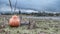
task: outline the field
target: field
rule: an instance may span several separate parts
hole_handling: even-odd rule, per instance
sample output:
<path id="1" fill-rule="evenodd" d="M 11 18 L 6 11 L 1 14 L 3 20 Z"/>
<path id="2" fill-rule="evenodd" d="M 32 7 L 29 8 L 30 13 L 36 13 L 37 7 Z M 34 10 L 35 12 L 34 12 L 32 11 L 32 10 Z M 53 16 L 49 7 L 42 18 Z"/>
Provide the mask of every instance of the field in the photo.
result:
<path id="1" fill-rule="evenodd" d="M 36 19 L 38 18 L 35 19 L 31 18 L 27 18 L 22 16 L 22 22 L 26 21 L 31 20 L 35 21 L 36 25 L 34 25 L 38 27 L 39 28 L 28 29 L 28 25 L 24 25 L 17 27 L 10 27 L 8 24 L 9 18 L 12 16 L 10 15 L 0 15 L 0 34 L 60 34 L 60 20 L 56 20 L 48 19 Z M 3 26 L 3 27 L 2 28 L 2 26 Z"/>

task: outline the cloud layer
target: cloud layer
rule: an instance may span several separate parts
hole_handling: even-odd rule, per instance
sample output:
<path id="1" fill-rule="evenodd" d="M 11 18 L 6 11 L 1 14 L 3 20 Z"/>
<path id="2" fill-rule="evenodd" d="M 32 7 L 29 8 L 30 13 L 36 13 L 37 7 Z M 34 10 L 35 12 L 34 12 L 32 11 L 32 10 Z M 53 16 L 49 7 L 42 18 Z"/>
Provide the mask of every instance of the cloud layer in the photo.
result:
<path id="1" fill-rule="evenodd" d="M 60 1 L 60 0 L 17 0 L 17 4 L 17 8 L 28 9 L 34 9 L 40 11 L 41 10 L 54 11 L 60 11 L 60 3 L 59 5 Z M 0 0 L 0 6 L 4 5 L 5 4 L 9 6 L 9 4 L 8 0 Z M 13 6 L 14 8 L 14 5 L 16 1 L 16 0 L 11 0 Z"/>

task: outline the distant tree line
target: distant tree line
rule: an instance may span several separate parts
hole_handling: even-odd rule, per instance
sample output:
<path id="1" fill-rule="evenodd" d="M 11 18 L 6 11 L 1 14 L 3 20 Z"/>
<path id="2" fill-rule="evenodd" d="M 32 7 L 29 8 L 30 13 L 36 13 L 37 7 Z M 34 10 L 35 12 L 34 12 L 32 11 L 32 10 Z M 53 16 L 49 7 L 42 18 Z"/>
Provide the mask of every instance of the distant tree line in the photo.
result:
<path id="1" fill-rule="evenodd" d="M 35 12 L 29 13 L 21 13 L 21 11 L 13 13 L 1 13 L 1 15 L 9 15 L 18 14 L 29 15 L 40 16 L 60 16 L 60 13 L 54 13 L 56 14 L 52 13 L 48 13 L 44 12 L 33 13 Z"/>
<path id="2" fill-rule="evenodd" d="M 50 13 L 42 12 L 44 13 L 38 12 L 40 13 L 32 13 L 33 15 L 38 16 L 60 16 L 60 13 Z"/>

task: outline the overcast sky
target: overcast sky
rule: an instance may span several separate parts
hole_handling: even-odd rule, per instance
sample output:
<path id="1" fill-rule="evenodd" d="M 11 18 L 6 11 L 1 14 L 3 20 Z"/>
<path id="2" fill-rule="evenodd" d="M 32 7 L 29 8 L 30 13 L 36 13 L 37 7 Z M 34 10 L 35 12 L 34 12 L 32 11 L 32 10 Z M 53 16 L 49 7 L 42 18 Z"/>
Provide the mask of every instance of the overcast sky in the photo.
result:
<path id="1" fill-rule="evenodd" d="M 17 0 L 17 4 L 17 8 L 24 9 L 34 9 L 40 11 L 41 10 L 54 11 L 60 11 L 60 0 Z M 0 9 L 6 7 L 8 8 L 9 4 L 8 0 L 0 0 Z M 11 0 L 13 6 L 14 8 L 14 5 L 16 1 L 16 0 Z"/>

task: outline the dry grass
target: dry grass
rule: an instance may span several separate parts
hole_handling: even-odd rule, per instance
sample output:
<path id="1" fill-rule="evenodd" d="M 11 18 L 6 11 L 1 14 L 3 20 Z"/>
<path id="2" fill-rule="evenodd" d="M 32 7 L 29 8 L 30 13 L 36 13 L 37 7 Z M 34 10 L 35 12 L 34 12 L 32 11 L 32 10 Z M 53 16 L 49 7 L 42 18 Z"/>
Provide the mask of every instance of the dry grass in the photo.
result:
<path id="1" fill-rule="evenodd" d="M 0 34 L 60 34 L 60 21 L 59 20 L 50 20 L 50 19 L 30 19 L 30 20 L 34 20 L 36 22 L 36 26 L 38 26 L 39 28 L 36 28 L 31 30 L 26 28 L 28 28 L 28 25 L 20 26 L 19 27 L 11 27 L 8 25 L 8 21 L 11 16 L 11 15 L 4 15 L 4 18 L 3 15 L 0 16 L 0 27 L 2 28 L 0 29 Z M 23 21 L 25 19 L 25 20 L 29 20 L 29 19 L 26 18 L 23 18 Z M 1 27 L 2 24 L 4 24 L 5 25 L 5 27 Z M 5 18 L 5 19 L 4 19 Z"/>

